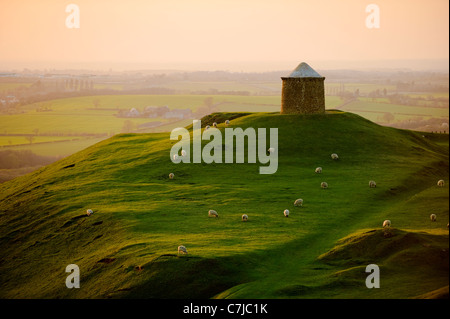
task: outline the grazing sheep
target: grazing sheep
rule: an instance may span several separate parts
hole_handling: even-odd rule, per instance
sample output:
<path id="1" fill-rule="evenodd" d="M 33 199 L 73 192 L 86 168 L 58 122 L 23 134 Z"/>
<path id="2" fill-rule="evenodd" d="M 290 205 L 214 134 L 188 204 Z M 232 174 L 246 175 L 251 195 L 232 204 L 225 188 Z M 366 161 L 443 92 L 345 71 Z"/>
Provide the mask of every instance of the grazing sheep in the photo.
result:
<path id="1" fill-rule="evenodd" d="M 315 169 L 315 173 L 322 173 L 322 167 L 318 167 Z"/>
<path id="2" fill-rule="evenodd" d="M 387 227 L 391 227 L 391 221 L 389 220 L 385 220 L 383 223 L 383 228 Z"/>
<path id="3" fill-rule="evenodd" d="M 169 174 L 169 179 L 174 179 L 174 174 L 172 173 Z"/>
<path id="4" fill-rule="evenodd" d="M 246 222 L 248 219 L 248 215 L 247 214 L 243 214 L 242 217 L 242 221 Z"/>
<path id="5" fill-rule="evenodd" d="M 295 199 L 294 206 L 297 206 L 302 207 L 303 201 L 303 199 L 297 199 L 296 201 Z"/>
<path id="6" fill-rule="evenodd" d="M 285 217 L 289 217 L 289 210 L 287 209 L 285 210 L 284 211 L 284 215 Z"/>
<path id="7" fill-rule="evenodd" d="M 214 210 L 209 210 L 208 212 L 208 216 L 211 217 L 219 217 L 218 213 Z"/>
<path id="8" fill-rule="evenodd" d="M 87 213 L 86 211 L 87 216 L 89 216 L 93 214 L 93 210 L 91 209 L 87 209 Z"/>
<path id="9" fill-rule="evenodd" d="M 217 127 L 217 123 L 215 121 L 213 124 L 213 127 Z"/>
<path id="10" fill-rule="evenodd" d="M 369 187 L 371 188 L 375 188 L 376 186 L 376 182 L 374 181 L 369 181 Z"/>
<path id="11" fill-rule="evenodd" d="M 225 122 L 226 125 L 229 125 L 230 123 L 229 119 L 228 121 L 227 119 Z"/>
<path id="12" fill-rule="evenodd" d="M 431 221 L 434 222 L 436 221 L 436 215 L 435 214 L 431 214 L 430 217 Z"/>
<path id="13" fill-rule="evenodd" d="M 275 149 L 273 148 L 269 148 L 268 151 L 269 154 L 271 154 L 275 152 Z"/>
<path id="14" fill-rule="evenodd" d="M 332 153 L 334 154 L 331 154 L 331 158 L 334 160 L 338 160 L 339 158 L 337 154 L 336 153 Z"/>
<path id="15" fill-rule="evenodd" d="M 173 157 L 173 161 L 177 161 L 179 157 L 177 154 L 174 154 Z"/>
<path id="16" fill-rule="evenodd" d="M 183 254 L 187 254 L 188 253 L 186 247 L 182 245 L 181 245 L 179 246 L 178 247 L 178 254 L 183 253 Z"/>
<path id="17" fill-rule="evenodd" d="M 325 189 L 328 188 L 328 184 L 326 182 L 322 182 L 321 184 L 321 188 Z"/>
<path id="18" fill-rule="evenodd" d="M 446 184 L 445 183 L 444 180 L 440 180 L 437 182 L 437 186 L 442 187 Z"/>
<path id="19" fill-rule="evenodd" d="M 210 129 L 210 125 L 208 125 L 205 127 L 205 131 L 206 130 Z"/>
<path id="20" fill-rule="evenodd" d="M 184 157 L 185 157 L 187 153 L 185 152 L 187 151 L 183 150 L 181 152 L 181 156 Z"/>

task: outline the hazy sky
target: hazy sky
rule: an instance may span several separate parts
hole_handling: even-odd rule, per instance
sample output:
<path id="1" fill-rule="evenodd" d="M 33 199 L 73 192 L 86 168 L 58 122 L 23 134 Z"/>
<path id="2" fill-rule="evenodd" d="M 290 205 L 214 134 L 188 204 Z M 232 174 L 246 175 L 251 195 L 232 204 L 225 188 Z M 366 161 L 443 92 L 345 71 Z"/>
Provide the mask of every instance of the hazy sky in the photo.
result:
<path id="1" fill-rule="evenodd" d="M 258 68 L 262 70 L 293 69 L 300 61 L 313 62 L 319 69 L 327 67 L 336 68 L 353 65 L 363 67 L 371 65 L 378 67 L 391 67 L 394 59 L 400 68 L 418 59 L 448 61 L 449 49 L 449 0 L 443 0 L 93 0 L 0 0 L 0 68 L 43 66 L 52 68 L 86 66 L 134 68 L 145 66 L 167 68 L 188 68 L 196 65 L 211 69 L 234 69 L 247 71 Z M 72 2 L 80 8 L 80 28 L 69 29 L 66 25 L 66 6 Z M 372 3 L 378 5 L 380 12 L 380 28 L 366 28 L 366 6 Z"/>

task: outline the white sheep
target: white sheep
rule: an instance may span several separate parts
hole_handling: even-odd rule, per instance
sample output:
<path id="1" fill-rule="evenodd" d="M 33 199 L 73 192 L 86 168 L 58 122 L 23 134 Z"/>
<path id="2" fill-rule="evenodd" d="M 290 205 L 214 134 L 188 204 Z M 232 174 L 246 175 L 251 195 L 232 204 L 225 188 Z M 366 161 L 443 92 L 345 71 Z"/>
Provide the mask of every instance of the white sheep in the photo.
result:
<path id="1" fill-rule="evenodd" d="M 188 253 L 186 247 L 182 245 L 181 245 L 179 246 L 178 247 L 178 254 L 183 253 L 181 254 L 186 254 Z"/>
<path id="2" fill-rule="evenodd" d="M 217 123 L 215 121 L 213 124 L 213 127 L 217 127 Z"/>
<path id="3" fill-rule="evenodd" d="M 334 154 L 331 154 L 331 158 L 334 160 L 338 160 L 339 158 L 337 154 L 336 153 L 332 153 Z"/>
<path id="4" fill-rule="evenodd" d="M 89 216 L 93 214 L 93 210 L 91 209 L 87 209 L 86 213 L 88 217 Z"/>
<path id="5" fill-rule="evenodd" d="M 289 217 L 289 210 L 287 209 L 285 209 L 284 212 L 283 211 L 285 217 Z"/>
<path id="6" fill-rule="evenodd" d="M 391 227 L 391 221 L 389 220 L 385 220 L 383 223 L 383 228 L 387 227 Z"/>
<path id="7" fill-rule="evenodd" d="M 187 153 L 185 152 L 187 151 L 183 150 L 181 152 L 181 156 L 184 157 L 185 157 Z"/>
<path id="8" fill-rule="evenodd" d="M 230 123 L 229 119 L 228 121 L 227 119 L 225 122 L 226 125 L 229 125 Z"/>
<path id="9" fill-rule="evenodd" d="M 246 222 L 248 219 L 248 215 L 247 214 L 243 214 L 242 217 L 242 221 Z"/>
<path id="10" fill-rule="evenodd" d="M 211 217 L 219 217 L 218 213 L 214 210 L 209 210 L 208 212 L 208 216 Z"/>
<path id="11" fill-rule="evenodd" d="M 169 175 L 169 179 L 174 179 L 174 173 L 170 173 Z"/>
<path id="12" fill-rule="evenodd" d="M 315 173 L 322 173 L 322 167 L 318 167 L 315 169 Z"/>
<path id="13" fill-rule="evenodd" d="M 271 154 L 275 152 L 275 149 L 273 148 L 269 148 L 268 151 L 269 154 Z"/>
<path id="14" fill-rule="evenodd" d="M 302 207 L 303 201 L 304 200 L 300 198 L 296 200 L 295 199 L 294 206 L 297 206 Z"/>
<path id="15" fill-rule="evenodd" d="M 322 182 L 321 184 L 321 188 L 325 189 L 329 187 L 328 186 L 327 182 Z"/>
<path id="16" fill-rule="evenodd" d="M 437 182 L 437 186 L 442 187 L 446 184 L 445 183 L 444 180 L 440 180 Z"/>
<path id="17" fill-rule="evenodd" d="M 376 188 L 376 182 L 374 181 L 369 181 L 369 187 L 372 188 Z"/>
<path id="18" fill-rule="evenodd" d="M 431 214 L 430 217 L 431 221 L 434 222 L 436 221 L 436 214 Z"/>
<path id="19" fill-rule="evenodd" d="M 210 125 L 208 125 L 205 127 L 205 131 L 206 130 L 210 129 Z"/>
<path id="20" fill-rule="evenodd" d="M 177 161 L 179 157 L 177 154 L 174 154 L 173 157 L 173 161 Z"/>

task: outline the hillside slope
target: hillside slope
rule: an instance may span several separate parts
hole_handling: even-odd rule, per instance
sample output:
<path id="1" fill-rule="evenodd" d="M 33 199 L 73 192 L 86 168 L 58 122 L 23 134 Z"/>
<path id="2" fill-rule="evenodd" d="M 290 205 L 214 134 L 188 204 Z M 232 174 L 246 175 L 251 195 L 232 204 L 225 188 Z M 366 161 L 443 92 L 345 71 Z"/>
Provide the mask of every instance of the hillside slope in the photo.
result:
<path id="1" fill-rule="evenodd" d="M 231 118 L 230 127 L 278 128 L 278 171 L 270 176 L 257 174 L 261 164 L 171 163 L 169 152 L 173 143 L 167 134 L 123 134 L 115 136 L 35 172 L 0 185 L 0 298 L 405 298 L 425 296 L 448 285 L 448 186 L 436 187 L 437 180 L 449 178 L 448 137 L 383 127 L 350 113 L 328 111 L 325 115 L 283 115 L 270 113 L 236 114 L 212 114 L 202 125 Z M 366 289 L 364 269 L 370 262 L 381 266 L 381 289 Z M 75 263 L 80 267 L 81 289 L 67 289 L 65 267 Z M 384 218 L 392 221 L 392 234 L 384 237 L 381 227 Z M 185 245 L 190 253 L 185 256 L 177 256 L 177 245 Z M 296 198 L 304 198 L 304 207 L 293 207 Z M 208 218 L 209 209 L 218 211 L 220 218 Z M 377 188 L 368 188 L 369 179 L 377 182 Z M 318 165 L 324 169 L 322 175 L 313 172 Z M 243 212 L 249 215 L 249 222 L 241 222 Z M 332 161 L 330 153 L 338 153 L 339 161 Z M 284 208 L 292 211 L 288 219 L 283 216 Z M 430 222 L 430 213 L 437 214 L 437 222 Z M 329 184 L 328 190 L 319 186 L 324 180 Z M 173 181 L 167 177 L 170 171 L 176 175 Z M 95 213 L 88 217 L 85 212 L 91 208 Z M 226 125 L 219 123 L 222 133 Z"/>

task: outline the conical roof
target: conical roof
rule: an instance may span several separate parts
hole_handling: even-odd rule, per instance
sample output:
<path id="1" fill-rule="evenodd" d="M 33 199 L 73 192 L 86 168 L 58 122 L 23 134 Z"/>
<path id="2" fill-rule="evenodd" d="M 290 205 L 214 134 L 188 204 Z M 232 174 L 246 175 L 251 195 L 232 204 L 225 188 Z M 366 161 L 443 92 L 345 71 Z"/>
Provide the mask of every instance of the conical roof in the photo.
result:
<path id="1" fill-rule="evenodd" d="M 296 69 L 293 70 L 289 76 L 290 77 L 301 78 L 312 77 L 321 78 L 323 77 L 319 74 L 306 63 L 304 62 L 303 62 L 299 64 Z"/>

